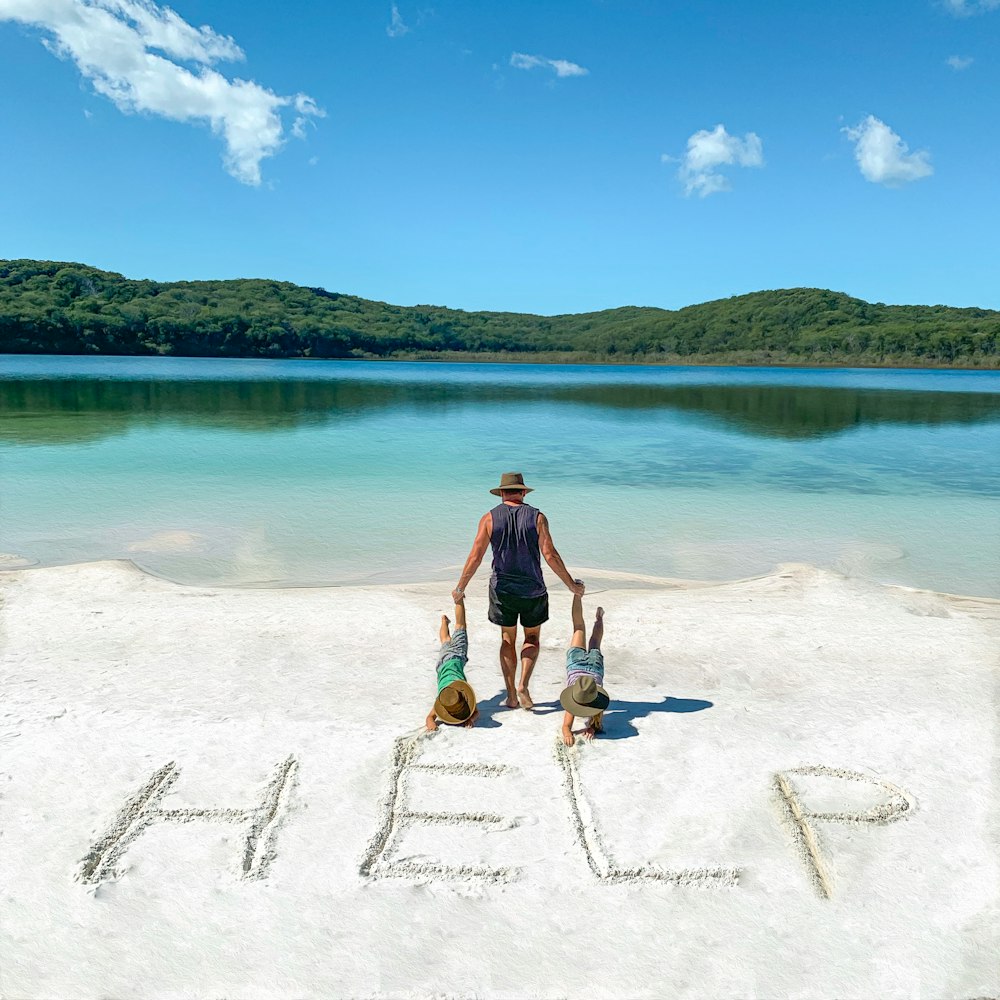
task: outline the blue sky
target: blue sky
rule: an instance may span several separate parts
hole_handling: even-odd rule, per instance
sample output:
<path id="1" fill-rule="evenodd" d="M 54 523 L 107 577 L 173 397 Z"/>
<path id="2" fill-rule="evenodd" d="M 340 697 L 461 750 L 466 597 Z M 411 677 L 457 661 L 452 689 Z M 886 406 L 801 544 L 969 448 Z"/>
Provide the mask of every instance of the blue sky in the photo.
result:
<path id="1" fill-rule="evenodd" d="M 583 311 L 630 304 L 671 308 L 766 288 L 825 286 L 873 301 L 1000 307 L 999 201 L 1000 141 L 995 122 L 1000 80 L 1000 0 L 842 0 L 838 3 L 608 0 L 487 4 L 450 0 L 268 4 L 222 0 L 177 0 L 172 9 L 139 0 L 0 0 L 0 257 L 77 260 L 134 277 L 173 279 L 271 277 L 397 303 L 553 313 Z"/>

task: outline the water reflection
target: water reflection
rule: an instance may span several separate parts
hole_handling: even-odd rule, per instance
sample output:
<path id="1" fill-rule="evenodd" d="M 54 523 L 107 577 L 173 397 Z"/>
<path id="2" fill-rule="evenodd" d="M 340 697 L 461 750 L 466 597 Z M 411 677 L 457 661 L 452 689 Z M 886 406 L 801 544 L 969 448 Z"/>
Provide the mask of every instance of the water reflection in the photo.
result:
<path id="1" fill-rule="evenodd" d="M 605 415 L 649 417 L 681 414 L 757 436 L 794 440 L 826 437 L 867 425 L 889 424 L 923 426 L 966 425 L 1000 421 L 1000 393 L 866 389 L 800 385 L 660 385 L 594 382 L 545 386 L 507 381 L 462 383 L 451 379 L 445 383 L 342 378 L 335 380 L 216 380 L 98 379 L 0 379 L 0 439 L 17 444 L 54 444 L 87 442 L 125 433 L 138 425 L 171 422 L 209 428 L 263 432 L 352 420 L 385 411 L 438 414 L 463 408 L 542 402 L 605 411 Z"/>

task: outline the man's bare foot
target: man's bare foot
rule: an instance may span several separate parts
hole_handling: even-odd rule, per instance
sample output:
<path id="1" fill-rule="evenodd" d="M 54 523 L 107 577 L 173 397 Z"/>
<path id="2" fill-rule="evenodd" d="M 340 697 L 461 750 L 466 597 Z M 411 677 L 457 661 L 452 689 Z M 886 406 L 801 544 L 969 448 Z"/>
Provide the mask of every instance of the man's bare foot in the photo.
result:
<path id="1" fill-rule="evenodd" d="M 519 707 L 519 702 L 516 693 L 508 693 L 508 695 L 505 704 L 507 708 L 512 709 Z"/>
<path id="2" fill-rule="evenodd" d="M 534 708 L 534 704 L 527 689 L 520 689 L 518 692 L 518 699 L 521 707 L 529 712 Z"/>
<path id="3" fill-rule="evenodd" d="M 575 739 L 573 733 L 568 729 L 563 729 L 561 733 L 562 742 L 565 746 L 570 747 L 574 746 Z"/>

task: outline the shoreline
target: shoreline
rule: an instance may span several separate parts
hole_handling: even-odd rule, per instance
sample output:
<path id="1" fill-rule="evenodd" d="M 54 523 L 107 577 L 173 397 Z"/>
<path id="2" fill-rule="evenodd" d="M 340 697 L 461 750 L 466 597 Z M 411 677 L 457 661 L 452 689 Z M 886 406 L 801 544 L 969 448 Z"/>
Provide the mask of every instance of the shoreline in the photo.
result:
<path id="1" fill-rule="evenodd" d="M 573 365 L 601 367 L 677 368 L 748 368 L 813 371 L 843 370 L 848 371 L 979 372 L 1000 373 L 1000 356 L 987 365 L 914 364 L 911 360 L 894 364 L 865 363 L 850 357 L 840 360 L 806 362 L 801 360 L 772 361 L 761 359 L 735 359 L 709 355 L 703 360 L 694 360 L 687 356 L 671 356 L 662 360 L 637 359 L 632 357 L 593 356 L 585 352 L 444 352 L 429 352 L 425 354 L 392 356 L 317 357 L 294 355 L 284 357 L 241 355 L 188 355 L 176 353 L 162 354 L 129 354 L 34 352 L 0 353 L 0 356 L 19 357 L 130 359 L 156 359 L 280 362 L 422 363 L 461 364 Z"/>
<path id="2" fill-rule="evenodd" d="M 663 577 L 626 571 L 580 566 L 574 569 L 586 581 L 588 577 L 602 582 L 624 584 L 621 588 L 602 586 L 600 590 L 588 590 L 587 597 L 619 588 L 625 592 L 648 590 L 654 592 L 699 591 L 751 584 L 772 579 L 804 578 L 825 576 L 860 586 L 911 594 L 918 594 L 965 602 L 979 602 L 1000 608 L 1000 597 L 883 582 L 873 578 L 846 574 L 834 569 L 804 562 L 777 563 L 769 570 L 751 575 L 724 579 L 693 579 L 677 577 Z M 200 583 L 176 579 L 149 569 L 132 558 L 126 557 L 52 563 L 29 561 L 12 553 L 0 553 L 0 582 L 9 574 L 108 566 L 120 566 L 150 579 L 181 588 L 235 592 L 295 592 L 363 590 L 409 591 L 441 593 L 446 603 L 450 602 L 450 587 L 448 580 L 420 579 L 366 583 L 356 580 L 341 582 L 296 583 L 285 581 L 266 581 L 246 583 Z M 546 568 L 545 575 L 550 594 L 560 594 L 565 588 Z M 486 591 L 489 573 L 482 569 L 470 587 Z"/>

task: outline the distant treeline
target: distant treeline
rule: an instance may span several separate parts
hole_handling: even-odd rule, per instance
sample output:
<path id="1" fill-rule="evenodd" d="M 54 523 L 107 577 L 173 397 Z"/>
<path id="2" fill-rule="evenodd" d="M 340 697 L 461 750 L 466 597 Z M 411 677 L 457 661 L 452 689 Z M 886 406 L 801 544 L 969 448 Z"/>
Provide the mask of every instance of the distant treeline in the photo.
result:
<path id="1" fill-rule="evenodd" d="M 1000 312 L 985 309 L 872 304 L 837 292 L 804 288 L 757 292 L 670 311 L 646 307 L 627 307 L 591 313 L 546 317 L 528 314 L 461 311 L 432 306 L 402 307 L 289 283 L 255 279 L 185 282 L 135 280 L 75 263 L 17 260 L 0 262 L 0 353 L 163 355 L 202 357 L 484 359 L 687 363 L 1000 367 Z"/>

